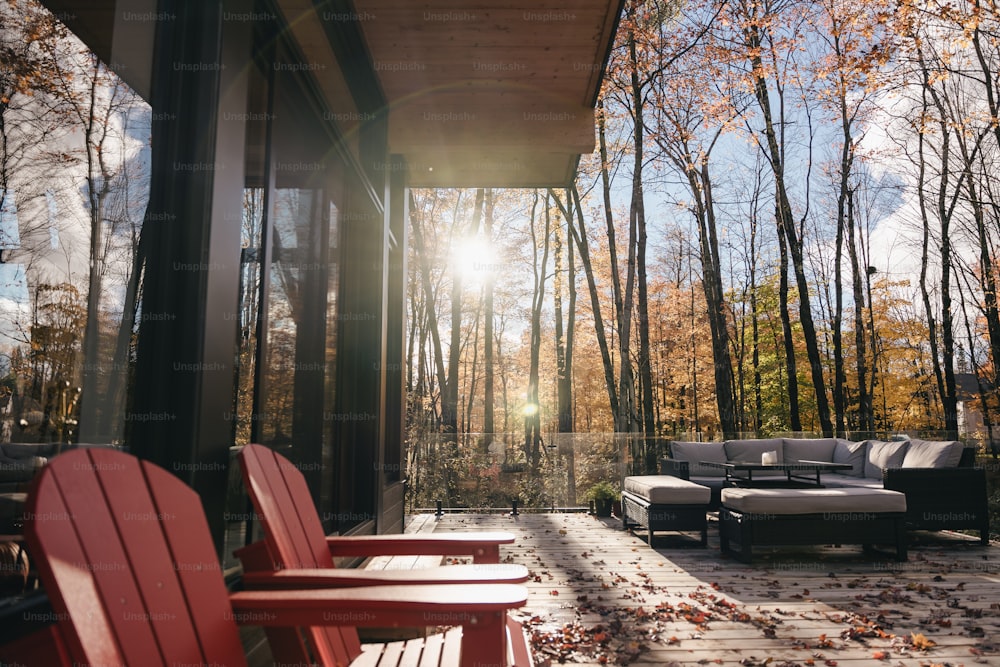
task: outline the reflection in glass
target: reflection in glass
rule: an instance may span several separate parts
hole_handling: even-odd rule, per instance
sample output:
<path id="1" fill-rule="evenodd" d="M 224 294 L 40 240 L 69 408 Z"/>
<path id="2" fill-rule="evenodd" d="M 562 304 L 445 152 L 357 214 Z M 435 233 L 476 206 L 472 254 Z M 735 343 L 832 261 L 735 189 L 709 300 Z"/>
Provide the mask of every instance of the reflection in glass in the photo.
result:
<path id="1" fill-rule="evenodd" d="M 3 79 L 0 99 L 0 278 L 0 442 L 86 442 L 121 443 L 125 427 L 128 381 L 134 355 L 135 334 L 139 320 L 168 314 L 141 314 L 141 272 L 140 233 L 146 218 L 169 224 L 145 209 L 148 203 L 151 111 L 147 104 L 43 9 L 32 3 L 4 3 L 0 9 L 0 50 L 13 71 L 46 71 L 46 76 Z M 45 58 L 58 58 L 58 68 Z"/>

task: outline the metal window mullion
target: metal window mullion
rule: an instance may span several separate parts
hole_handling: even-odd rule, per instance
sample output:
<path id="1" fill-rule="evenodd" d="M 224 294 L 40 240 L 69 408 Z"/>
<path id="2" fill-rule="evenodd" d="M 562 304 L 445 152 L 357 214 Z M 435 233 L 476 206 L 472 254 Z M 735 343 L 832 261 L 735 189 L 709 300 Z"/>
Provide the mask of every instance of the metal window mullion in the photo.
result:
<path id="1" fill-rule="evenodd" d="M 276 75 L 274 67 L 268 67 L 267 106 L 265 118 L 265 144 L 264 151 L 265 185 L 263 195 L 259 261 L 260 263 L 259 306 L 256 327 L 256 344 L 250 440 L 255 443 L 263 442 L 262 423 L 266 405 L 265 398 L 267 387 L 265 368 L 268 352 L 267 328 L 269 317 L 270 278 L 273 255 L 273 211 L 276 183 L 274 164 L 273 137 L 274 109 Z M 273 61 L 275 54 L 273 45 L 268 48 L 270 53 L 269 62 Z"/>

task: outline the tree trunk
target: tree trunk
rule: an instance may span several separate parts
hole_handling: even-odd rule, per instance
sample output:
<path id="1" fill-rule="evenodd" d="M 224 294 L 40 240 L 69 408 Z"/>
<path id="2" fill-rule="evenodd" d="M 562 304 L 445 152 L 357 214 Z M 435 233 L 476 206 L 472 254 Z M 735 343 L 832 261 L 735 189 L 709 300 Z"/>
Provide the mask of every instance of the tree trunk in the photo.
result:
<path id="1" fill-rule="evenodd" d="M 873 402 L 870 383 L 867 370 L 868 358 L 865 319 L 865 285 L 868 278 L 868 267 L 861 265 L 858 250 L 858 242 L 855 236 L 856 222 L 853 193 L 848 200 L 848 209 L 845 223 L 848 233 L 847 245 L 851 265 L 853 298 L 854 302 L 856 372 L 858 387 L 858 416 L 857 423 L 860 430 L 873 436 L 875 428 Z M 871 373 L 874 377 L 874 363 Z"/>
<path id="2" fill-rule="evenodd" d="M 764 48 L 757 24 L 751 22 L 746 29 L 747 45 L 750 49 L 750 60 L 753 68 L 755 96 L 763 118 L 767 154 L 775 181 L 775 198 L 776 218 L 780 236 L 787 245 L 798 288 L 799 304 L 799 318 L 806 347 L 815 394 L 818 420 L 824 437 L 832 436 L 833 427 L 830 417 L 825 385 L 822 362 L 815 326 L 812 319 L 810 289 L 805 273 L 803 245 L 797 231 L 786 187 L 783 154 L 772 114 L 770 95 L 761 54 Z M 790 344 L 790 339 L 786 344 L 786 355 Z M 799 412 L 796 405 L 792 413 Z"/>
<path id="3" fill-rule="evenodd" d="M 711 333 L 717 406 L 724 439 L 736 438 L 736 414 L 732 381 L 733 373 L 725 299 L 722 283 L 721 265 L 711 178 L 707 159 L 702 160 L 700 171 L 690 168 L 689 182 L 696 199 L 696 214 L 699 232 L 699 245 L 703 276 L 702 281 L 705 294 Z"/>
<path id="4" fill-rule="evenodd" d="M 648 307 L 648 290 L 646 266 L 647 233 L 644 203 L 643 168 L 644 152 L 644 94 L 639 79 L 639 67 L 635 36 L 631 31 L 628 38 L 633 126 L 633 158 L 632 191 L 630 207 L 630 220 L 635 229 L 635 267 L 637 281 L 639 349 L 637 363 L 641 393 L 642 431 L 645 437 L 641 448 L 644 472 L 651 473 L 656 470 L 656 448 L 655 443 L 656 427 L 654 422 Z"/>
<path id="5" fill-rule="evenodd" d="M 529 376 L 528 381 L 527 404 L 524 418 L 525 432 L 524 448 L 533 476 L 540 474 L 541 456 L 541 409 L 539 399 L 539 360 L 541 344 L 541 315 L 544 302 L 544 292 L 549 251 L 550 229 L 551 220 L 547 198 L 544 204 L 545 227 L 542 242 L 542 255 L 540 264 L 538 258 L 539 243 L 536 231 L 538 194 L 535 190 L 531 214 L 531 233 L 533 253 L 533 295 L 531 312 Z"/>
<path id="6" fill-rule="evenodd" d="M 571 190 L 573 209 L 576 215 L 578 229 L 570 225 L 570 229 L 583 266 L 585 276 L 587 281 L 597 341 L 601 356 L 606 388 L 608 394 L 610 410 L 612 415 L 617 415 L 619 410 L 617 394 L 614 377 L 614 369 L 606 334 L 601 307 L 600 295 L 597 286 L 592 264 L 582 208 L 580 202 L 579 193 L 574 183 Z"/>
<path id="7" fill-rule="evenodd" d="M 787 380 L 787 390 L 789 406 L 789 427 L 794 432 L 802 431 L 799 406 L 797 371 L 797 365 L 791 321 L 788 305 L 788 254 L 783 227 L 780 220 L 777 228 L 780 260 L 779 267 L 779 306 Z"/>
<path id="8" fill-rule="evenodd" d="M 576 304 L 577 300 L 575 254 L 573 250 L 573 244 L 569 242 L 569 233 L 573 226 L 572 216 L 566 216 L 567 234 L 567 281 L 569 296 L 566 331 L 565 359 L 564 370 L 560 375 L 560 414 L 559 429 L 560 433 L 572 434 L 575 426 L 575 418 L 573 400 L 573 374 Z M 569 445 L 565 449 L 567 472 L 567 506 L 576 506 L 575 446 L 571 435 Z"/>
<path id="9" fill-rule="evenodd" d="M 483 449 L 488 450 L 495 432 L 494 345 L 493 341 L 494 333 L 494 286 L 495 276 L 491 266 L 486 275 L 484 291 L 484 400 Z M 486 242 L 491 248 L 493 243 L 493 224 L 494 204 L 493 189 L 487 189 L 485 195 L 484 226 L 484 234 Z"/>
<path id="10" fill-rule="evenodd" d="M 950 225 L 955 199 L 949 202 L 948 193 L 951 175 L 949 167 L 951 156 L 951 129 L 944 103 L 939 99 L 921 51 L 917 49 L 922 72 L 922 101 L 924 110 L 928 112 L 932 103 L 937 114 L 937 132 L 941 142 L 935 152 L 941 162 L 934 207 L 939 228 L 940 290 L 941 320 L 939 327 L 934 326 L 933 309 L 928 277 L 930 237 L 930 217 L 924 187 L 926 172 L 925 141 L 923 132 L 918 135 L 919 170 L 918 191 L 923 230 L 920 283 L 922 296 L 927 311 L 932 360 L 943 412 L 943 420 L 947 437 L 957 437 L 958 425 L 956 388 L 954 370 L 954 325 L 951 304 L 951 250 Z M 937 328 L 940 329 L 941 349 L 938 349 Z M 961 186 L 960 181 L 956 186 L 956 192 Z"/>

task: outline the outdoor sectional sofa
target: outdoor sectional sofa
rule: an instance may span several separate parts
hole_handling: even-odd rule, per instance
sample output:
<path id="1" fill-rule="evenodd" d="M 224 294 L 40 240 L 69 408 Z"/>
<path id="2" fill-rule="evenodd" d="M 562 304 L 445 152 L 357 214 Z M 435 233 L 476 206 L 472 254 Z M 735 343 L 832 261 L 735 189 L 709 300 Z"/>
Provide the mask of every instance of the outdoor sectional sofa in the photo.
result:
<path id="1" fill-rule="evenodd" d="M 852 469 L 836 473 L 823 472 L 821 482 L 825 488 L 849 487 L 895 490 L 906 495 L 906 528 L 920 530 L 966 529 L 978 531 L 983 545 L 989 542 L 989 522 L 985 470 L 974 467 L 976 451 L 957 441 L 932 441 L 917 439 L 884 441 L 876 440 L 853 441 L 837 438 L 802 439 L 787 438 L 731 440 L 722 442 L 669 442 L 669 456 L 660 459 L 660 473 L 695 482 L 711 489 L 710 510 L 721 506 L 721 491 L 725 483 L 725 470 L 700 464 L 703 462 L 760 462 L 764 452 L 776 452 L 777 462 L 818 461 L 848 464 Z"/>

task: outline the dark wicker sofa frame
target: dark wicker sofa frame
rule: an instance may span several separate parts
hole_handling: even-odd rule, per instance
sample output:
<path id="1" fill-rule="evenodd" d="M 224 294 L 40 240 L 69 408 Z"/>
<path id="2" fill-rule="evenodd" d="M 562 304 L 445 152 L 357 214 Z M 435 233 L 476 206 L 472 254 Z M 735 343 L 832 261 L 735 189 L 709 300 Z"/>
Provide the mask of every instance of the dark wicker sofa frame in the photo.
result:
<path id="1" fill-rule="evenodd" d="M 833 520 L 822 514 L 781 515 L 771 514 L 767 515 L 744 513 L 722 507 L 719 517 L 720 545 L 722 552 L 734 555 L 743 562 L 751 563 L 754 546 L 814 545 L 820 544 L 861 544 L 867 554 L 873 552 L 875 544 L 893 544 L 897 561 L 907 561 L 907 543 L 903 513 L 868 513 L 864 512 L 848 513 Z M 739 544 L 739 549 L 733 548 L 733 543 Z"/>
<path id="2" fill-rule="evenodd" d="M 975 530 L 979 532 L 981 545 L 989 544 L 989 514 L 985 470 L 981 468 L 967 467 L 942 469 L 918 468 L 888 468 L 883 470 L 883 488 L 905 493 L 907 501 L 906 524 L 908 528 L 916 530 Z"/>
<path id="3" fill-rule="evenodd" d="M 707 546 L 707 506 L 703 504 L 691 505 L 651 504 L 647 499 L 628 492 L 622 492 L 623 525 L 627 531 L 635 527 L 645 528 L 648 533 L 648 545 L 653 546 L 654 533 L 658 531 L 672 531 L 676 532 L 699 531 L 701 546 Z"/>

